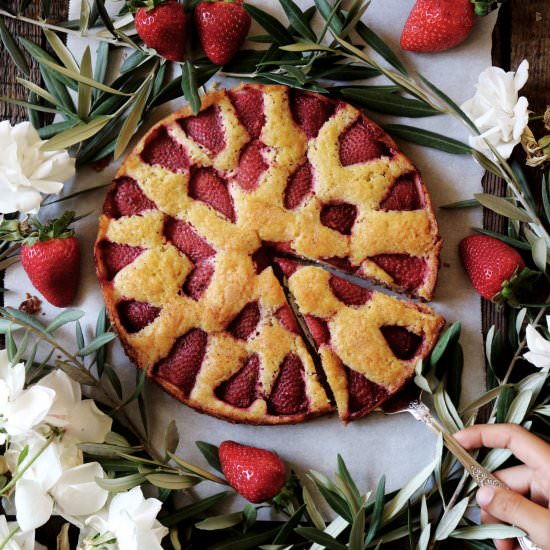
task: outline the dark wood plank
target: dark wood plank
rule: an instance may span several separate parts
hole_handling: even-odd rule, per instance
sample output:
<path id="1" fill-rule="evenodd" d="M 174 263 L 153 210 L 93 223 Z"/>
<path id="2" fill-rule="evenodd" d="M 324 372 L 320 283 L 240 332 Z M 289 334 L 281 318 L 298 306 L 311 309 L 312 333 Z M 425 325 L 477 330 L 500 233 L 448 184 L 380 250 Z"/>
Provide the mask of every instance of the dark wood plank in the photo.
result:
<path id="1" fill-rule="evenodd" d="M 4 46 L 0 42 L 0 86 L 1 94 L 14 98 L 23 99 L 27 100 L 27 90 L 15 81 L 17 76 L 23 77 L 34 82 L 40 82 L 40 74 L 37 63 L 27 54 L 25 54 L 31 68 L 31 75 L 27 78 L 19 71 L 12 61 Z M 36 26 L 14 20 L 15 19 L 5 18 L 6 25 L 14 37 L 23 36 L 38 44 L 42 44 L 43 38 L 41 29 Z M 0 120 L 9 119 L 13 123 L 23 120 L 27 118 L 27 113 L 25 109 L 21 107 L 8 104 L 4 102 L 0 102 Z M 39 6 L 39 2 L 33 2 L 26 12 L 27 17 L 38 18 L 40 10 Z M 61 8 L 64 3 L 59 0 L 55 0 L 52 5 L 57 4 L 57 8 Z"/>

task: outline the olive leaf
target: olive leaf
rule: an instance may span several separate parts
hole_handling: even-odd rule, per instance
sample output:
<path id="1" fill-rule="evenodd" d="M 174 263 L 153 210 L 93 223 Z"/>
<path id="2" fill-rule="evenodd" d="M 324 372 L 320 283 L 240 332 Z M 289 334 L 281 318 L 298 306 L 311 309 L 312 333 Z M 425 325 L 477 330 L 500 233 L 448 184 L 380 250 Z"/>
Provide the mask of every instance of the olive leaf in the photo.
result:
<path id="1" fill-rule="evenodd" d="M 411 126 L 395 124 L 388 124 L 382 126 L 390 135 L 399 137 L 413 143 L 443 151 L 452 154 L 470 154 L 472 150 L 469 146 L 459 141 L 444 135 L 424 129 Z M 462 201 L 461 207 L 478 205 L 477 201 Z M 441 208 L 446 208 L 457 207 L 458 202 L 454 206 L 448 205 Z"/>
<path id="2" fill-rule="evenodd" d="M 50 151 L 68 148 L 83 141 L 93 136 L 97 133 L 108 123 L 111 118 L 110 116 L 105 116 L 94 119 L 86 124 L 80 124 L 63 131 L 57 134 L 42 145 L 41 149 L 45 151 Z"/>
<path id="3" fill-rule="evenodd" d="M 525 532 L 516 527 L 501 525 L 503 524 L 487 524 L 483 525 L 464 527 L 453 531 L 450 536 L 454 538 L 466 540 L 476 540 L 495 539 L 516 538 L 525 536 Z"/>
<path id="4" fill-rule="evenodd" d="M 127 491 L 143 483 L 147 477 L 140 473 L 136 473 L 125 476 L 111 479 L 107 478 L 100 478 L 96 477 L 95 480 L 98 486 L 112 493 L 115 493 Z"/>
<path id="5" fill-rule="evenodd" d="M 195 503 L 180 508 L 166 516 L 162 517 L 161 521 L 165 526 L 170 527 L 174 525 L 177 525 L 191 518 L 198 516 L 224 499 L 229 494 L 226 492 L 220 492 Z"/>
<path id="6" fill-rule="evenodd" d="M 435 540 L 439 541 L 447 539 L 455 529 L 467 510 L 469 502 L 469 497 L 465 497 L 454 505 L 453 507 L 447 509 L 444 516 L 437 527 L 434 536 Z"/>
<path id="7" fill-rule="evenodd" d="M 55 53 L 67 69 L 77 73 L 81 71 L 80 70 L 72 54 L 55 32 L 47 29 L 43 29 L 43 32 L 48 42 Z"/>
<path id="8" fill-rule="evenodd" d="M 408 117 L 421 117 L 439 115 L 441 112 L 435 109 L 421 101 L 404 97 L 391 92 L 385 92 L 381 90 L 371 91 L 365 88 L 345 88 L 339 91 L 345 98 L 366 108 L 372 110 L 379 112 Z"/>
<path id="9" fill-rule="evenodd" d="M 534 222 L 526 211 L 516 206 L 504 198 L 484 193 L 478 193 L 473 195 L 477 201 L 485 207 L 505 217 L 524 222 Z"/>
<path id="10" fill-rule="evenodd" d="M 78 115 L 81 120 L 86 120 L 90 111 L 92 96 L 92 88 L 88 85 L 81 82 L 78 90 L 77 111 Z M 90 48 L 87 46 L 82 56 L 80 70 L 80 75 L 91 80 L 92 76 L 92 65 Z"/>
<path id="11" fill-rule="evenodd" d="M 154 72 L 149 74 L 149 75 L 133 98 L 133 104 L 127 117 L 121 129 L 114 148 L 114 160 L 119 158 L 126 148 L 137 128 L 141 120 L 144 109 L 151 90 Z"/>
<path id="12" fill-rule="evenodd" d="M 76 321 L 84 316 L 86 312 L 76 309 L 70 308 L 66 309 L 56 316 L 48 325 L 45 330 L 49 333 L 53 333 L 54 331 L 68 323 Z"/>
<path id="13" fill-rule="evenodd" d="M 201 100 L 198 91 L 196 68 L 188 59 L 182 66 L 181 85 L 184 96 L 189 103 L 191 107 L 193 114 L 197 114 L 200 110 L 201 104 Z"/>
<path id="14" fill-rule="evenodd" d="M 5 24 L 4 20 L 0 16 L 0 39 L 16 65 L 26 76 L 30 75 L 30 68 L 23 53 Z"/>
<path id="15" fill-rule="evenodd" d="M 214 516 L 208 518 L 195 524 L 195 526 L 197 529 L 209 531 L 215 530 L 226 529 L 234 526 L 242 522 L 243 518 L 242 512 L 235 512 L 232 513 Z"/>

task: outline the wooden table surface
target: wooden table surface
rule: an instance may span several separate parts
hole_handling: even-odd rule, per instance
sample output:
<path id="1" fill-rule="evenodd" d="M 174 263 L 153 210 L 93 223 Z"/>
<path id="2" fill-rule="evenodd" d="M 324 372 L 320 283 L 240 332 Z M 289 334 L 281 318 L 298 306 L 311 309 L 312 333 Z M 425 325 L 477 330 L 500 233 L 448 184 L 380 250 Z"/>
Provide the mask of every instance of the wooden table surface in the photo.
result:
<path id="1" fill-rule="evenodd" d="M 509 0 L 501 9 L 494 33 L 493 63 L 508 70 L 517 68 L 522 59 L 527 59 L 530 64 L 530 77 L 522 93 L 529 98 L 531 108 L 540 114 L 550 102 L 550 0 Z M 16 83 L 17 70 L 0 43 L 0 95 L 26 99 L 25 89 Z M 6 24 L 10 30 L 20 36 L 25 36 L 46 48 L 45 40 L 41 32 L 37 27 L 7 19 Z M 481 303 L 484 334 L 492 324 L 505 328 L 505 316 L 486 300 Z M 14 122 L 26 119 L 26 111 L 22 108 L 0 102 L 0 120 L 9 119 Z M 487 210 L 484 215 L 484 227 L 496 231 L 502 231 L 504 227 L 504 219 Z M 504 189 L 503 183 L 489 174 L 483 181 L 484 188 L 488 192 L 500 194 Z M 65 18 L 68 2 L 60 0 L 51 0 L 51 14 L 56 14 L 61 21 Z M 59 525 L 40 530 L 42 541 L 52 541 L 60 526 L 60 521 Z M 27 13 L 28 17 L 38 17 L 40 1 L 34 0 Z M 40 82 L 40 74 L 36 63 L 31 60 L 31 81 Z"/>

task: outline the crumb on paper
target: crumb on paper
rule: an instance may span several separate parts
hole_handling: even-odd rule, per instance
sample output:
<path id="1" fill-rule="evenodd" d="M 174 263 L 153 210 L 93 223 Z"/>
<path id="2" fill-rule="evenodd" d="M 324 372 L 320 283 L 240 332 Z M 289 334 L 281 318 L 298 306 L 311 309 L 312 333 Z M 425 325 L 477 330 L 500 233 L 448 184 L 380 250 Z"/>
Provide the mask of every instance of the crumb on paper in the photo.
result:
<path id="1" fill-rule="evenodd" d="M 41 309 L 41 305 L 42 301 L 39 298 L 28 293 L 26 293 L 26 299 L 20 304 L 18 308 L 19 310 L 29 314 L 35 314 L 39 313 Z"/>

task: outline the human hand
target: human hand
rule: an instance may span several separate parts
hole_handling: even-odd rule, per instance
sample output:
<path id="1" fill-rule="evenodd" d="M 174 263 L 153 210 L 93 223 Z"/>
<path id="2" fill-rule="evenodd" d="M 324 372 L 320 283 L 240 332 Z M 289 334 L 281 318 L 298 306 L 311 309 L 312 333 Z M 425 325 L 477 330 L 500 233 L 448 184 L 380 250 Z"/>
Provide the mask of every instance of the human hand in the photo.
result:
<path id="1" fill-rule="evenodd" d="M 525 464 L 493 472 L 495 476 L 506 484 L 511 490 L 489 486 L 485 486 L 479 489 L 476 496 L 478 504 L 482 510 L 480 519 L 484 523 L 505 523 L 513 525 L 525 531 L 533 542 L 545 550 L 550 550 L 550 445 L 516 424 L 496 424 L 492 425 L 476 425 L 457 432 L 454 436 L 465 449 L 476 449 L 482 447 L 510 449 L 515 456 Z M 515 539 L 494 540 L 497 550 L 515 550 L 519 547 Z"/>

